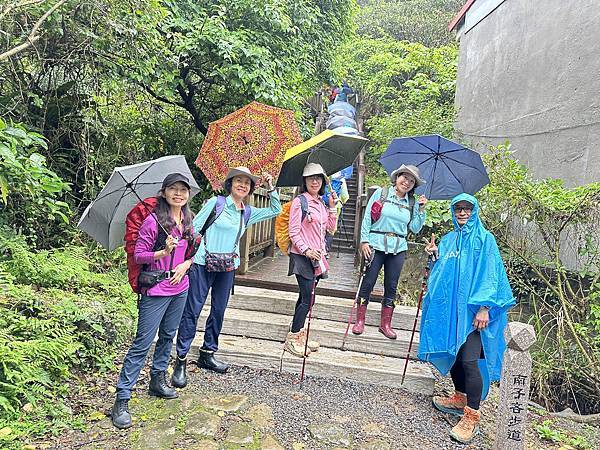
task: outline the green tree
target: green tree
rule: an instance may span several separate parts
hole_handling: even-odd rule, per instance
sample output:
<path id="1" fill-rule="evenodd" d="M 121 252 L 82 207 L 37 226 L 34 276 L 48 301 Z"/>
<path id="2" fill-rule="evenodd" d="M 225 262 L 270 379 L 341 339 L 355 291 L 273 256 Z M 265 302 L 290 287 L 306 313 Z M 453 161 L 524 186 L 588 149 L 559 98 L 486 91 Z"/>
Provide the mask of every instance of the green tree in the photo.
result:
<path id="1" fill-rule="evenodd" d="M 47 148 L 43 136 L 28 130 L 21 125 L 8 125 L 0 118 L 0 222 L 4 225 L 10 226 L 15 231 L 24 233 L 31 237 L 31 241 L 44 245 L 46 239 L 51 232 L 52 224 L 57 218 L 62 219 L 63 223 L 68 223 L 69 206 L 64 202 L 59 200 L 62 193 L 69 190 L 69 186 L 55 173 L 47 168 L 45 157 L 40 154 L 38 150 Z"/>
<path id="2" fill-rule="evenodd" d="M 452 18 L 460 9 L 465 0 L 363 0 L 359 2 L 360 7 L 357 19 L 358 27 L 357 31 L 359 35 L 376 38 L 385 37 L 392 37 L 398 40 L 407 40 L 413 42 L 419 42 L 427 46 L 435 47 L 445 45 L 454 41 L 453 35 L 447 28 Z"/>
<path id="3" fill-rule="evenodd" d="M 367 166 L 372 180 L 379 181 L 385 176 L 383 169 L 376 161 L 394 137 L 436 133 L 449 137 L 452 136 L 454 116 L 454 99 L 456 72 L 457 48 L 453 45 L 436 48 L 429 48 L 419 43 L 411 43 L 388 38 L 375 39 L 362 37 L 353 40 L 344 46 L 339 56 L 342 60 L 348 62 L 342 75 L 361 93 L 363 100 L 361 112 L 366 126 L 367 133 L 373 144 L 367 156 Z"/>
<path id="4" fill-rule="evenodd" d="M 156 0 L 139 0 L 132 3 L 114 2 L 98 47 L 104 63 L 118 75 L 138 85 L 158 101 L 185 109 L 190 115 L 196 128 L 204 135 L 210 122 L 254 99 L 297 110 L 299 101 L 331 77 L 330 65 L 337 45 L 350 32 L 350 21 L 354 3 L 352 0 L 310 0 L 294 1 L 264 0 L 215 0 L 200 2 L 193 0 L 160 1 Z"/>

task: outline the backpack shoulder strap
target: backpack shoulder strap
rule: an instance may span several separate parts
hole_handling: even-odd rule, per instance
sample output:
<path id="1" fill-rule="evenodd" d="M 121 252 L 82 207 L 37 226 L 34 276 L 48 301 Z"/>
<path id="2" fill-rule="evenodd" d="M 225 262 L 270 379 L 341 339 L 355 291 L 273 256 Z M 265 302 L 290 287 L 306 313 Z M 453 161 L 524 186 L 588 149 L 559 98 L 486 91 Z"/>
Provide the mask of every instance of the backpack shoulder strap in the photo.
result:
<path id="1" fill-rule="evenodd" d="M 389 192 L 389 186 L 384 186 L 382 189 L 380 196 L 380 199 L 382 203 L 385 203 L 387 201 Z"/>
<path id="2" fill-rule="evenodd" d="M 302 220 L 306 219 L 305 218 L 309 213 L 308 201 L 307 200 L 305 196 L 301 194 L 299 197 L 300 204 L 301 206 Z"/>
<path id="3" fill-rule="evenodd" d="M 252 207 L 249 205 L 244 205 L 244 224 L 247 228 L 252 212 Z"/>
<path id="4" fill-rule="evenodd" d="M 414 207 L 415 205 L 415 197 L 414 195 L 410 195 L 409 198 L 409 215 L 410 213 L 409 224 L 412 220 Z"/>
<path id="5" fill-rule="evenodd" d="M 224 209 L 226 197 L 219 195 L 217 198 L 216 204 L 210 213 L 200 232 L 201 235 L 204 236 L 207 230 L 217 219 Z"/>

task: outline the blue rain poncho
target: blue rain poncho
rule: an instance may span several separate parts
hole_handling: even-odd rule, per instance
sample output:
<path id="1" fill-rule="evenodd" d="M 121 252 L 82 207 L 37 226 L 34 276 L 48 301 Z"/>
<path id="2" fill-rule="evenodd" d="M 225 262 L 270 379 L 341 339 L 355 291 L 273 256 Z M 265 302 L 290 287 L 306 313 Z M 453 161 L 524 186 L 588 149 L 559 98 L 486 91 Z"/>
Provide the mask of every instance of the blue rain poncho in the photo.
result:
<path id="1" fill-rule="evenodd" d="M 478 202 L 472 195 L 460 194 L 452 199 L 451 208 L 454 230 L 443 237 L 438 247 L 439 257 L 432 269 L 423 303 L 418 357 L 433 364 L 442 375 L 446 375 L 454 364 L 458 352 L 470 333 L 474 331 L 473 320 L 481 306 L 488 306 L 490 320 L 488 326 L 480 332 L 485 359 L 479 359 L 479 366 L 483 380 L 482 399 L 487 396 L 490 382 L 500 380 L 503 355 L 506 345 L 502 334 L 507 323 L 507 311 L 515 302 L 495 238 L 485 229 L 478 216 Z M 454 215 L 453 205 L 461 201 L 466 201 L 473 204 L 473 210 L 468 222 L 460 228 Z"/>

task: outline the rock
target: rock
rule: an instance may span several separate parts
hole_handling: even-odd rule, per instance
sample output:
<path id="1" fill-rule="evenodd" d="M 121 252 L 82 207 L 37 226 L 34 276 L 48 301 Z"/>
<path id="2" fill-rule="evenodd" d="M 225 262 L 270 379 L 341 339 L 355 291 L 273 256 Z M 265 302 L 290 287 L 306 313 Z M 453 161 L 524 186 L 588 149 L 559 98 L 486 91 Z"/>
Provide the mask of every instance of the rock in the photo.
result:
<path id="1" fill-rule="evenodd" d="M 392 449 L 391 445 L 387 442 L 383 440 L 378 439 L 376 440 L 372 440 L 368 441 L 365 443 L 360 445 L 361 450 L 392 450 Z"/>
<path id="2" fill-rule="evenodd" d="M 336 424 L 323 424 L 321 425 L 311 425 L 308 429 L 313 438 L 326 444 L 348 446 L 350 445 L 350 438 L 347 432 L 343 428 Z"/>
<path id="3" fill-rule="evenodd" d="M 265 404 L 260 404 L 250 408 L 244 415 L 244 417 L 250 420 L 255 427 L 262 429 L 269 428 L 273 426 L 274 422 L 273 412 L 271 407 Z"/>
<path id="4" fill-rule="evenodd" d="M 292 444 L 292 449 L 295 450 L 303 450 L 306 448 L 305 444 L 300 442 L 297 442 Z"/>
<path id="5" fill-rule="evenodd" d="M 221 419 L 216 415 L 201 411 L 190 416 L 187 420 L 184 429 L 186 435 L 199 439 L 206 437 L 214 437 L 220 425 Z"/>
<path id="6" fill-rule="evenodd" d="M 367 423 L 362 425 L 361 429 L 367 436 L 371 436 L 384 435 L 386 434 L 382 431 L 386 428 L 383 424 L 381 424 L 374 422 L 369 422 Z"/>
<path id="7" fill-rule="evenodd" d="M 206 439 L 200 441 L 196 444 L 192 446 L 187 446 L 185 447 L 191 450 L 219 450 L 220 446 L 219 445 L 216 441 Z"/>
<path id="8" fill-rule="evenodd" d="M 279 444 L 279 443 L 272 435 L 268 434 L 262 439 L 260 448 L 263 450 L 285 450 L 284 447 Z"/>
<path id="9" fill-rule="evenodd" d="M 253 443 L 254 439 L 254 430 L 248 424 L 244 423 L 234 423 L 230 428 L 225 439 L 227 442 L 237 444 L 248 444 Z"/>
<path id="10" fill-rule="evenodd" d="M 204 408 L 203 403 L 205 398 L 197 394 L 183 391 L 183 393 L 180 393 L 181 405 L 181 410 L 187 412 L 192 411 L 196 411 Z"/>
<path id="11" fill-rule="evenodd" d="M 161 449 L 172 448 L 174 443 L 178 436 L 178 432 L 176 431 L 177 421 L 168 419 L 155 422 L 141 429 L 136 442 L 132 443 L 132 449 L 146 450 L 149 449 Z"/>
<path id="12" fill-rule="evenodd" d="M 332 420 L 335 422 L 339 424 L 344 424 L 350 422 L 350 417 L 346 416 L 341 416 L 337 415 L 332 418 Z"/>
<path id="13" fill-rule="evenodd" d="M 247 397 L 243 395 L 229 395 L 225 396 L 216 397 L 205 399 L 203 403 L 205 407 L 216 410 L 220 411 L 233 412 L 238 411 L 241 407 L 245 405 L 247 401 Z"/>

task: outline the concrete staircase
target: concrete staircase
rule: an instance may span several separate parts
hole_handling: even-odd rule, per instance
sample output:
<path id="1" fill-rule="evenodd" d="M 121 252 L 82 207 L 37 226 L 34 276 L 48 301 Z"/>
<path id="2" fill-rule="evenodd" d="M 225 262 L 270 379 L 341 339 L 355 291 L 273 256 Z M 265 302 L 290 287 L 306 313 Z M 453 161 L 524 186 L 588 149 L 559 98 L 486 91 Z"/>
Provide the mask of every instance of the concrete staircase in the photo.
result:
<path id="1" fill-rule="evenodd" d="M 379 323 L 380 305 L 376 303 L 369 304 L 365 331 L 360 337 L 349 332 L 345 350 L 340 350 L 353 301 L 348 299 L 317 296 L 311 323 L 310 336 L 321 343 L 319 351 L 311 354 L 307 359 L 306 375 L 332 376 L 363 382 L 399 387 L 415 313 L 414 308 L 398 307 L 394 313 L 393 325 L 398 335 L 395 341 L 385 338 L 377 329 Z M 248 287 L 236 286 L 235 293 L 230 300 L 219 342 L 219 357 L 233 364 L 279 371 L 283 345 L 292 317 L 297 294 L 293 293 Z M 411 391 L 431 395 L 433 391 L 434 378 L 428 365 L 410 359 L 403 387 Z M 189 356 L 195 359 L 202 344 L 204 326 L 210 307 L 206 304 L 198 324 L 198 332 Z M 303 359 L 295 357 L 286 352 L 283 356 L 282 370 L 299 374 Z M 419 342 L 417 332 L 411 354 L 413 359 Z"/>

